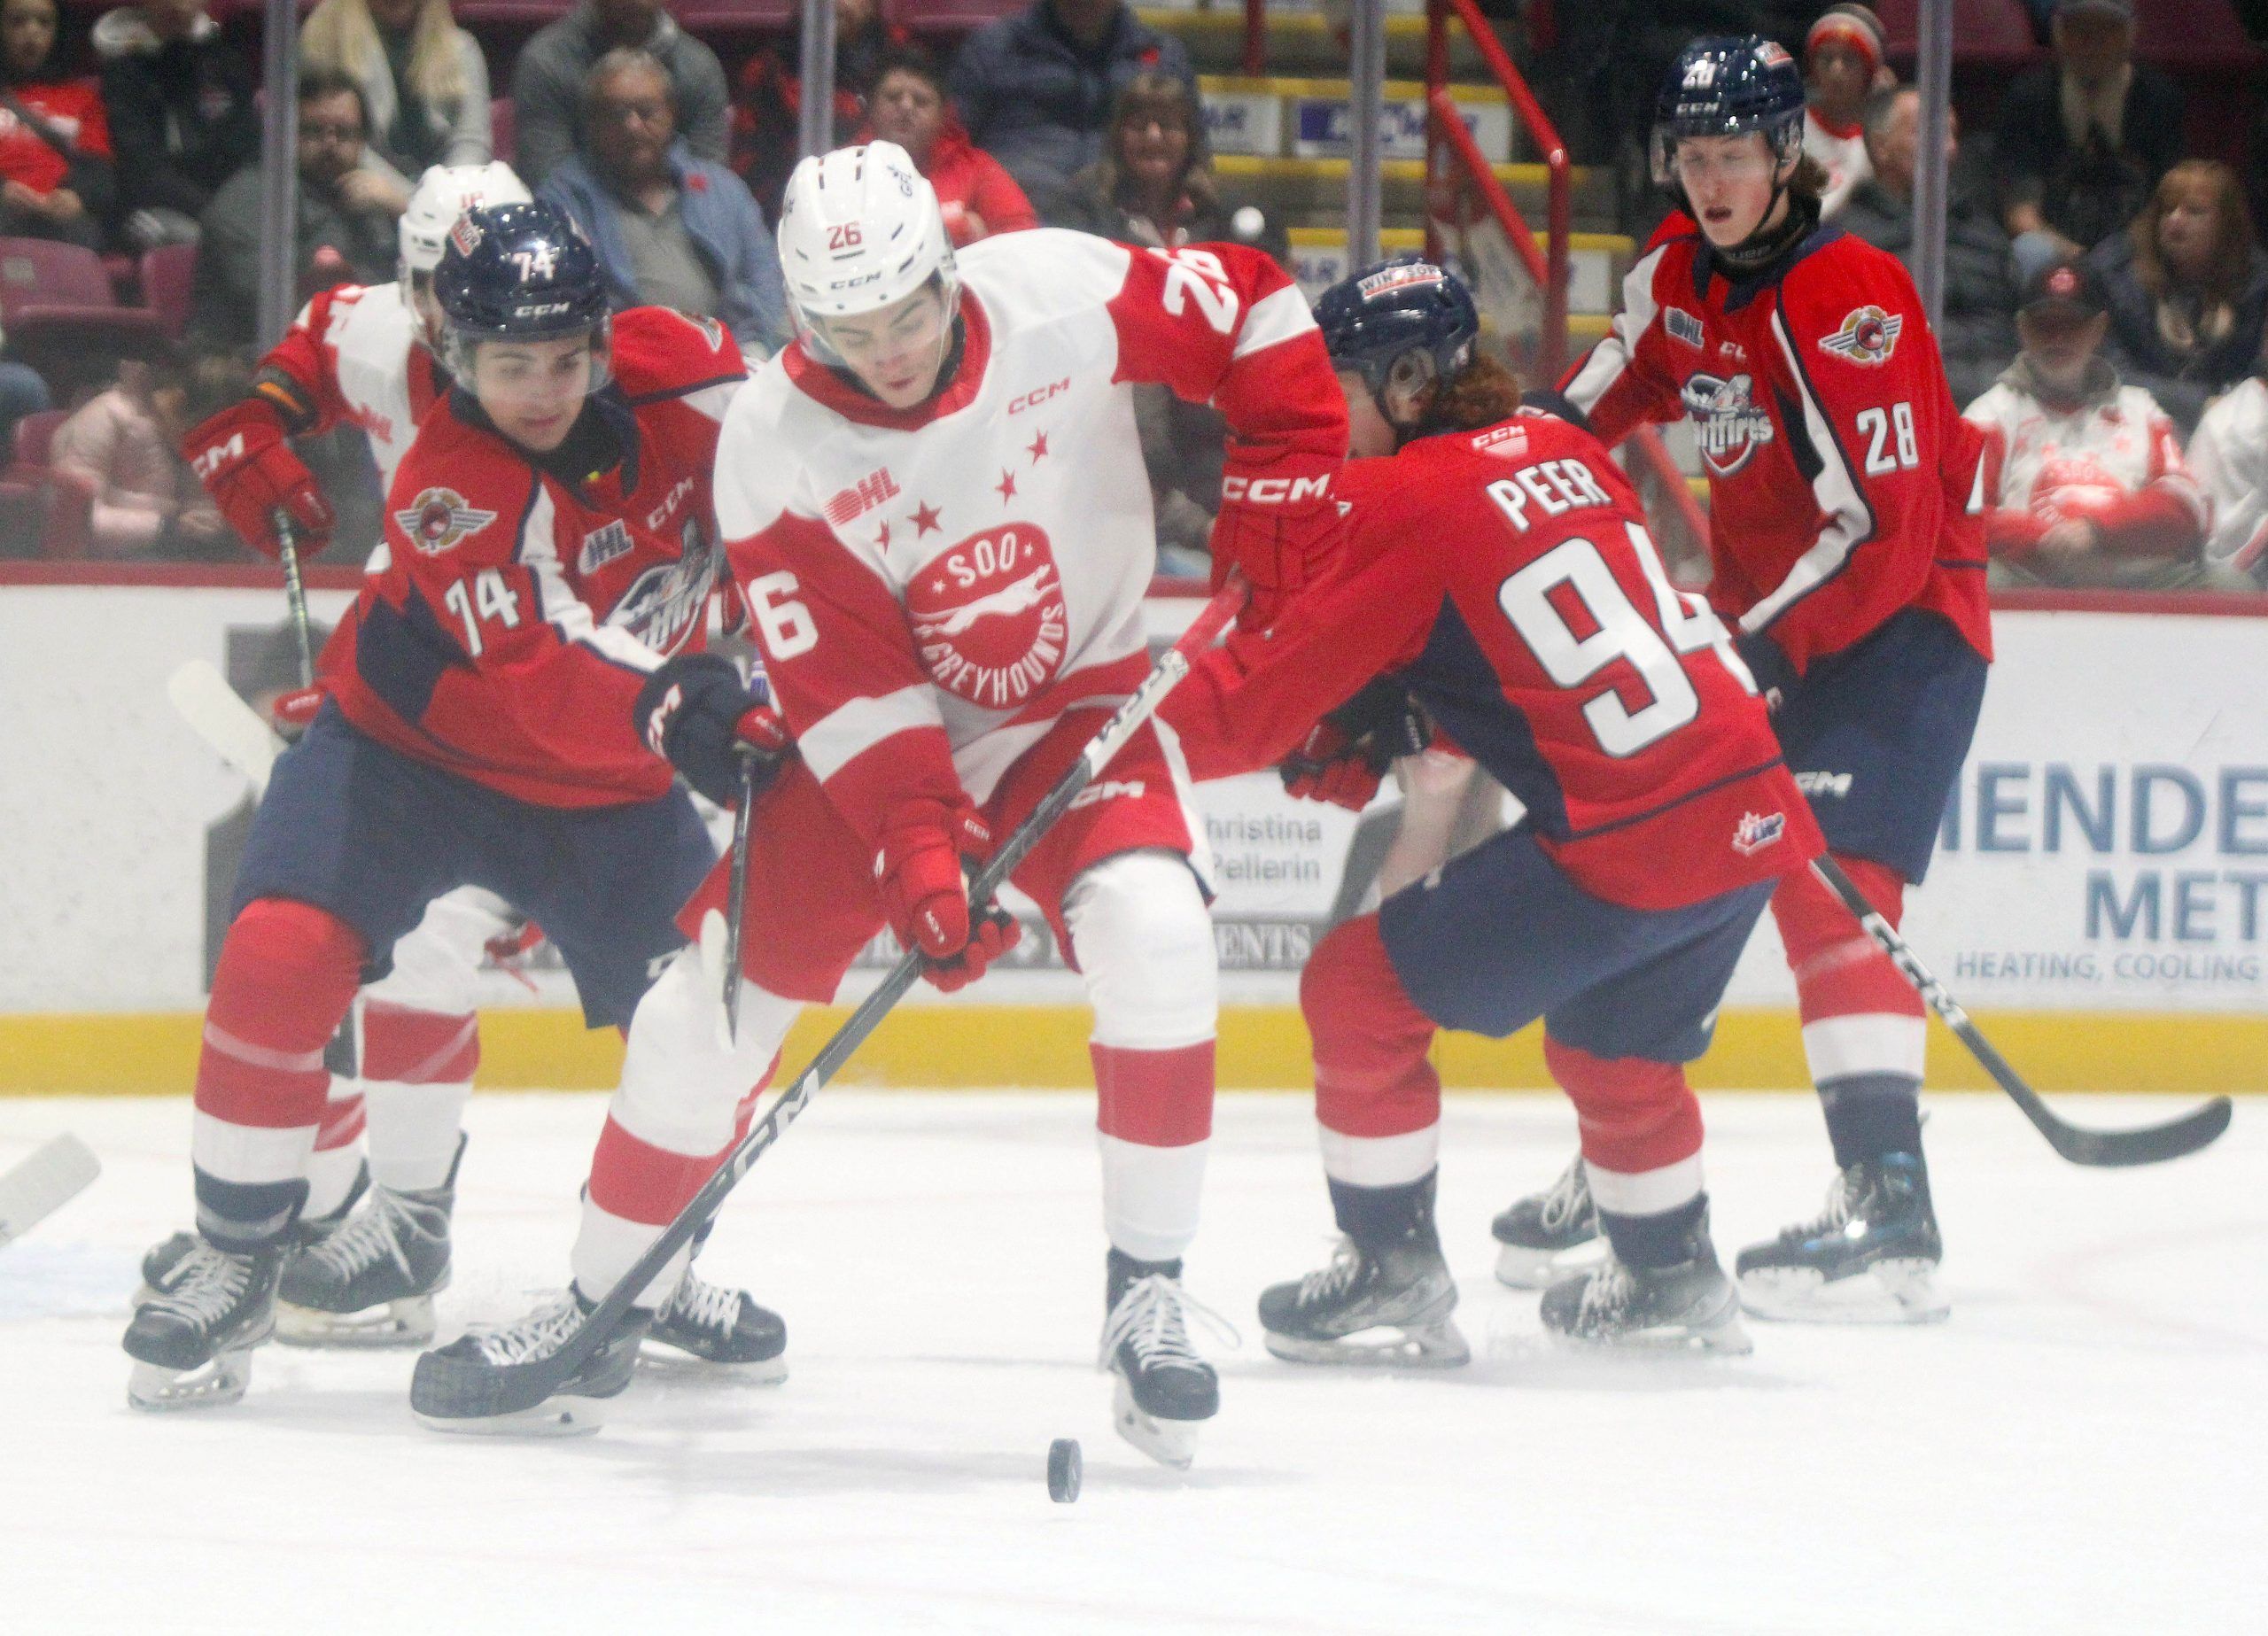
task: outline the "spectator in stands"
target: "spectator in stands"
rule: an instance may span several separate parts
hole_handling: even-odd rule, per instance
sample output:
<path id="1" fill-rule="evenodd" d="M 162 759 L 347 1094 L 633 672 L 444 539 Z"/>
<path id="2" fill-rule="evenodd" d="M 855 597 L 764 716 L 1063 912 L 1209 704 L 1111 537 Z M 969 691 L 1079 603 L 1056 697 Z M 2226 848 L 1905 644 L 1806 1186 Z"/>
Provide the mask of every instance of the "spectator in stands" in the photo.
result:
<path id="1" fill-rule="evenodd" d="M 2009 239 L 1973 187 L 1955 170 L 1947 210 L 1943 316 L 1936 337 L 1956 403 L 1967 403 L 1989 389 L 2018 350 L 2015 322 L 2016 294 Z M 1919 91 L 1911 87 L 1893 87 L 1868 99 L 1864 124 L 1870 175 L 1854 189 L 1837 224 L 1848 233 L 1897 256 L 1914 271 L 1915 240 L 1914 195 L 1921 120 Z M 1949 168 L 1957 154 L 1957 145 L 1949 145 Z M 1949 144 L 1958 144 L 1949 129 Z"/>
<path id="2" fill-rule="evenodd" d="M 182 359 L 170 353 L 153 360 L 129 360 L 120 363 L 117 383 L 83 405 L 54 433 L 50 462 L 61 485 L 74 485 L 92 500 L 86 547 L 90 555 L 102 558 L 234 556 L 241 552 L 221 516 L 178 452 L 183 437 L 206 409 L 191 403 L 193 372 Z M 203 374 L 204 397 L 216 389 L 216 376 L 209 366 Z M 233 378 L 241 386 L 244 373 L 236 368 Z"/>
<path id="3" fill-rule="evenodd" d="M 300 297 L 341 283 L 379 283 L 393 276 L 398 258 L 398 205 L 384 176 L 362 166 L 367 117 L 358 83 L 332 70 L 306 70 L 300 76 L 298 97 L 298 174 L 296 270 Z M 219 352 L 246 348 L 252 344 L 262 259 L 260 171 L 256 161 L 238 172 L 217 192 L 205 213 L 192 294 L 190 330 L 202 349 Z"/>
<path id="4" fill-rule="evenodd" d="M 2209 399 L 2250 371 L 2268 322 L 2268 260 L 2256 244 L 2243 188 L 2233 169 L 2216 161 L 2190 159 L 2169 170 L 2129 231 L 2103 243 L 2090 256 L 2109 290 L 2111 356 L 2126 379 L 2147 387 L 2186 433 L 2194 429 Z"/>
<path id="5" fill-rule="evenodd" d="M 1086 231 L 1121 242 L 1169 248 L 1208 240 L 1257 244 L 1281 262 L 1288 262 L 1288 234 L 1253 205 L 1236 206 L 1223 200 L 1210 165 L 1200 109 L 1192 86 L 1169 74 L 1144 73 L 1132 76 L 1122 89 L 1105 128 L 1100 156 L 1063 187 L 1040 197 L 1040 214 L 1049 224 Z"/>
<path id="6" fill-rule="evenodd" d="M 0 235 L 60 240 L 98 250 L 117 198 L 107 115 L 93 80 L 62 75 L 52 59 L 58 20 L 55 0 L 5 0 L 0 6 Z"/>
<path id="7" fill-rule="evenodd" d="M 778 43 L 757 50 L 743 65 L 737 78 L 732 113 L 732 165 L 770 216 L 776 218 L 787 179 L 799 156 L 801 21 L 799 6 L 790 29 Z M 831 120 L 835 143 L 849 143 L 865 114 L 866 96 L 880 76 L 883 53 L 910 43 L 909 33 L 882 17 L 878 0 L 835 0 L 835 83 Z"/>
<path id="8" fill-rule="evenodd" d="M 2205 576 L 2201 551 L 2209 519 L 2205 497 L 2186 470 L 2174 425 L 2143 387 L 2124 384 L 2102 350 L 2109 324 L 2107 296 L 2098 272 L 2084 260 L 2054 263 L 2027 283 L 2019 318 L 2023 350 L 1999 383 L 1965 412 L 1984 432 L 1984 495 L 1987 539 L 1996 578 L 2016 583 L 2071 586 L 2163 587 L 2198 584 Z"/>
<path id="9" fill-rule="evenodd" d="M 1854 189 L 1871 174 L 1863 117 L 1869 97 L 1896 83 L 1886 62 L 1886 38 L 1881 20 L 1868 6 L 1852 4 L 1833 5 L 1811 25 L 1805 40 L 1804 67 L 1808 96 L 1803 151 L 1819 163 L 1828 180 L 1820 202 L 1822 221 L 1837 216 Z"/>
<path id="10" fill-rule="evenodd" d="M 260 124 L 254 103 L 256 78 L 251 63 L 222 36 L 199 0 L 144 0 L 103 14 L 93 28 L 92 41 L 102 66 L 101 87 L 115 151 L 126 238 L 137 249 L 196 239 L 198 221 L 225 182 L 260 157 Z"/>
<path id="11" fill-rule="evenodd" d="M 653 304 L 725 321 L 744 349 L 769 353 L 788 338 L 785 296 L 775 242 L 757 204 L 739 178 L 722 164 L 695 158 L 677 135 L 671 81 L 664 64 L 643 50 L 618 49 L 602 55 L 587 77 L 582 120 L 587 146 L 557 164 L 537 194 L 568 212 L 592 240 L 617 309 Z"/>
<path id="12" fill-rule="evenodd" d="M 932 58 L 917 47 L 900 47 L 885 53 L 867 103 L 867 121 L 858 140 L 883 139 L 903 146 L 936 191 L 948 233 L 957 247 L 995 234 L 1037 227 L 1037 214 L 1017 182 L 998 161 L 975 146 L 949 109 L 944 79 Z"/>
<path id="13" fill-rule="evenodd" d="M 2257 586 L 2268 586 L 2268 342 L 2250 375 L 2208 407 L 2186 451 L 2191 470 L 2212 507 L 2212 523 L 2205 551 L 2207 562 L 2218 570 Z"/>
<path id="14" fill-rule="evenodd" d="M 728 97 L 724 71 L 713 50 L 681 29 L 659 0 L 582 0 L 567 15 L 540 29 L 522 50 L 514 66 L 510 88 L 515 106 L 515 167 L 532 190 L 569 154 L 586 145 L 581 123 L 586 86 L 592 68 L 602 55 L 616 49 L 643 49 L 661 63 L 671 79 L 679 130 L 695 158 L 720 163 L 727 157 Z"/>
<path id="15" fill-rule="evenodd" d="M 2015 241 L 2020 275 L 2028 275 L 2056 260 L 2082 253 L 2129 225 L 2161 177 L 2181 158 L 2182 104 L 2179 90 L 2166 74 L 2132 60 L 2134 19 L 2132 0 L 2059 0 L 2053 21 L 2054 61 L 2023 74 L 2011 85 L 2000 109 L 1994 163 L 2002 181 L 2002 221 Z"/>
<path id="16" fill-rule="evenodd" d="M 484 165 L 493 157 L 491 99 L 485 60 L 477 42 L 454 22 L 448 0 L 322 0 L 304 23 L 299 42 L 302 64 L 342 73 L 360 84 L 369 115 L 369 156 L 385 164 L 408 186 L 434 165 Z"/>
<path id="17" fill-rule="evenodd" d="M 1197 90 L 1183 43 L 1141 23 L 1122 0 L 1036 0 L 1029 10 L 988 23 L 967 40 L 951 72 L 953 97 L 973 140 L 1003 164 L 1034 200 L 1057 190 L 1103 157 L 1105 131 L 1114 101 L 1135 76 L 1162 77 L 1182 83 L 1193 104 Z"/>

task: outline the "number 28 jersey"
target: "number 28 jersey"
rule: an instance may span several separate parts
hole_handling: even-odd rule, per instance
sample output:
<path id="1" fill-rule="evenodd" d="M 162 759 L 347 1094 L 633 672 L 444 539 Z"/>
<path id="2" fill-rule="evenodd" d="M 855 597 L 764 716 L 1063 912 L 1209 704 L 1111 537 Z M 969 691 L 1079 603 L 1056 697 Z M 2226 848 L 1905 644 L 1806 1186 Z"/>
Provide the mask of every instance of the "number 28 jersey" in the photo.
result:
<path id="1" fill-rule="evenodd" d="M 1751 676 L 1707 602 L 1669 585 L 1630 486 L 1596 440 L 1557 417 L 1529 413 L 1480 431 L 1421 438 L 1392 458 L 1350 461 L 1338 485 L 1352 530 L 1344 555 L 1295 597 L 1266 631 L 1239 634 L 1204 656 L 1161 708 L 1197 779 L 1224 776 L 1279 761 L 1317 720 L 1381 672 L 1396 671 L 1436 721 L 1523 803 L 1541 846 L 1582 888 L 1612 903 L 1649 911 L 1681 907 L 1802 867 L 1824 844 L 1786 765 Z"/>

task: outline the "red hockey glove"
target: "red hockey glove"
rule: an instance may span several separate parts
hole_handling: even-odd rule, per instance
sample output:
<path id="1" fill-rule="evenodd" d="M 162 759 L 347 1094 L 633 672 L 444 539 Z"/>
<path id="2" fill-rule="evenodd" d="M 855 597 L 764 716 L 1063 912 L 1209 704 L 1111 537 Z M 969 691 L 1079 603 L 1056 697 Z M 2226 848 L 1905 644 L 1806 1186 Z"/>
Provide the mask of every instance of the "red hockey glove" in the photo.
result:
<path id="1" fill-rule="evenodd" d="M 965 800 L 953 807 L 930 799 L 905 802 L 893 813 L 882 830 L 876 867 L 881 896 L 891 927 L 904 947 L 919 951 L 930 965 L 927 975 L 941 989 L 963 987 L 1020 938 L 1021 927 L 994 909 L 973 917 L 963 870 L 963 859 L 981 860 L 992 847 L 989 826 Z"/>
<path id="2" fill-rule="evenodd" d="M 1253 589 L 1239 621 L 1240 628 L 1256 628 L 1270 623 L 1285 598 L 1297 592 L 1317 575 L 1340 549 L 1346 532 L 1342 515 L 1330 494 L 1331 469 L 1259 476 L 1236 469 L 1233 463 L 1223 481 L 1223 502 L 1210 533 L 1213 585 L 1218 590 L 1232 567 L 1242 569 Z"/>
<path id="3" fill-rule="evenodd" d="M 286 690 L 274 697 L 269 708 L 272 723 L 277 733 L 288 741 L 296 741 L 310 726 L 325 697 L 325 691 L 321 683 Z"/>
<path id="4" fill-rule="evenodd" d="M 1399 678 L 1381 676 L 1324 717 L 1278 769 L 1287 793 L 1296 798 L 1320 800 L 1359 812 L 1368 805 L 1394 760 L 1422 752 L 1433 739 L 1431 721 Z"/>
<path id="5" fill-rule="evenodd" d="M 633 705 L 633 726 L 647 745 L 672 764 L 695 790 L 720 807 L 738 806 L 744 765 L 753 760 L 757 793 L 769 787 L 789 752 L 790 740 L 784 721 L 769 704 L 768 688 L 759 675 L 753 686 L 742 681 L 736 665 L 718 654 L 698 653 L 680 655 L 664 663 L 645 680 Z"/>
<path id="6" fill-rule="evenodd" d="M 281 558 L 282 542 L 274 520 L 280 510 L 293 527 L 301 555 L 314 555 L 328 544 L 337 519 L 309 470 L 291 449 L 275 407 L 250 397 L 214 415 L 192 430 L 184 439 L 183 453 L 226 518 L 248 545 L 272 559 Z"/>

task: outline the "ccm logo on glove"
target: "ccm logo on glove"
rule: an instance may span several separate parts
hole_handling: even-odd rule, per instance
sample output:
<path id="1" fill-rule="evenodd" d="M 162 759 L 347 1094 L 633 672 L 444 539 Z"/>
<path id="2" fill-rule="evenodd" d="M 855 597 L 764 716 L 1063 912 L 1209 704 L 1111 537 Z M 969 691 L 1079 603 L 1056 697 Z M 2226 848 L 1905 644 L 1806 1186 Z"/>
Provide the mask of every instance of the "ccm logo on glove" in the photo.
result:
<path id="1" fill-rule="evenodd" d="M 1293 505 L 1321 501 L 1328 498 L 1331 477 L 1325 475 L 1295 477 L 1247 477 L 1230 474 L 1223 478 L 1222 492 L 1223 500 L 1261 505 Z"/>

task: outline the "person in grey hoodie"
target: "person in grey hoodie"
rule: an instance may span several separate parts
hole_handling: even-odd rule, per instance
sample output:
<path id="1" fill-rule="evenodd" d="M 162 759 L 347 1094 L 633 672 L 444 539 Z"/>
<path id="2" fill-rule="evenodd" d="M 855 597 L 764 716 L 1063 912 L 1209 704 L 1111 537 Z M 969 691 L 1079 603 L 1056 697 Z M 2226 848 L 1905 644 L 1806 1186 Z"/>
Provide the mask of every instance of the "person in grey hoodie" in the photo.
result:
<path id="1" fill-rule="evenodd" d="M 520 51 L 513 70 L 510 89 L 515 105 L 515 167 L 532 189 L 571 153 L 588 147 L 583 121 L 585 86 L 594 65 L 608 51 L 623 48 L 645 50 L 662 64 L 672 85 L 679 128 L 688 149 L 698 159 L 721 162 L 726 158 L 730 100 L 724 70 L 712 50 L 681 29 L 658 0 L 582 0 L 570 13 L 539 31 Z"/>
<path id="2" fill-rule="evenodd" d="M 109 114 L 127 238 L 138 248 L 195 239 L 197 220 L 225 182 L 260 156 L 262 128 L 254 105 L 255 77 L 252 64 L 222 37 L 200 0 L 145 0 L 100 17 L 91 40 L 101 66 L 102 96 Z"/>
<path id="3" fill-rule="evenodd" d="M 677 136 L 670 81 L 664 66 L 646 50 L 617 49 L 602 57 L 590 73 L 584 99 L 585 147 L 555 165 L 536 196 L 563 209 L 593 243 L 615 310 L 652 304 L 726 322 L 743 352 L 759 348 L 767 355 L 788 338 L 785 294 L 775 242 L 755 200 L 739 177 L 721 164 L 695 157 Z"/>

